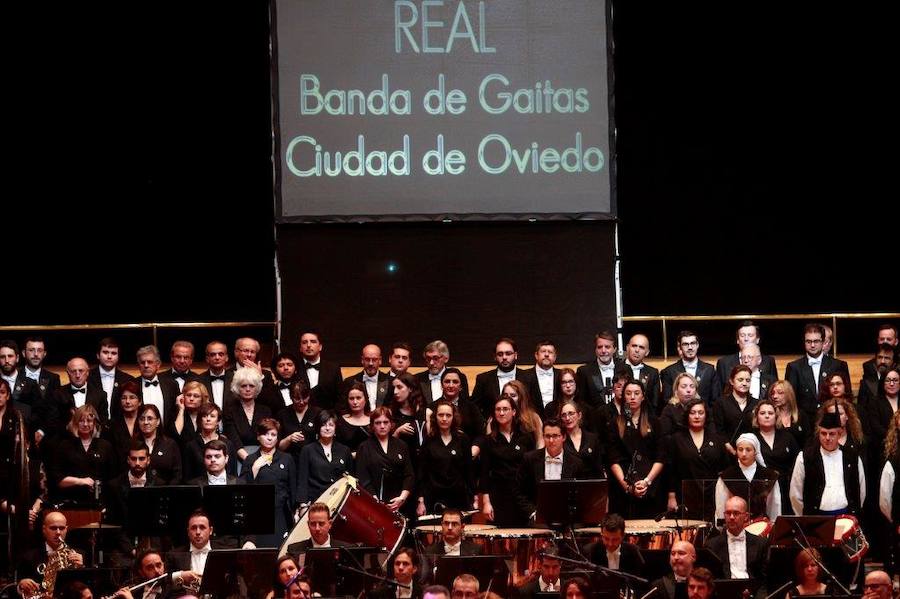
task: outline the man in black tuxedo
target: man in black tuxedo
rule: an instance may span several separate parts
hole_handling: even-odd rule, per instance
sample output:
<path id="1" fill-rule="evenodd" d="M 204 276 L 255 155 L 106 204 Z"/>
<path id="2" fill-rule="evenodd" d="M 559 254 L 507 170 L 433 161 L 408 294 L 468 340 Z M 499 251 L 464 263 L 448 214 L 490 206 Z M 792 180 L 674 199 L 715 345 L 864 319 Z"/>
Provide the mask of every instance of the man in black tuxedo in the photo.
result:
<path id="1" fill-rule="evenodd" d="M 105 393 L 111 409 L 111 413 L 114 417 L 120 413 L 119 388 L 123 383 L 135 379 L 130 375 L 126 373 L 118 367 L 120 359 L 120 348 L 118 342 L 113 338 L 107 337 L 100 340 L 97 353 L 98 365 L 91 370 L 88 380 L 90 386 L 102 389 Z"/>
<path id="2" fill-rule="evenodd" d="M 32 380 L 37 384 L 41 397 L 45 397 L 53 392 L 60 387 L 60 379 L 59 375 L 43 367 L 47 353 L 44 341 L 41 337 L 28 337 L 25 342 L 22 352 L 22 356 L 24 360 L 24 367 L 23 372 L 26 377 Z"/>
<path id="3" fill-rule="evenodd" d="M 343 378 L 338 364 L 324 361 L 320 358 L 324 347 L 321 336 L 317 331 L 304 331 L 300 337 L 300 351 L 303 365 L 299 367 L 300 378 L 305 382 L 312 393 L 311 405 L 324 409 L 333 410 L 337 404 L 343 384 Z"/>
<path id="4" fill-rule="evenodd" d="M 520 588 L 518 596 L 521 599 L 531 599 L 538 593 L 554 593 L 559 594 L 561 582 L 560 580 L 561 564 L 557 547 L 551 545 L 542 550 L 539 554 L 540 563 L 539 576 L 535 579 Z"/>
<path id="5" fill-rule="evenodd" d="M 126 458 L 127 470 L 107 483 L 104 503 L 107 511 L 105 519 L 108 523 L 121 526 L 116 535 L 112 559 L 116 564 L 129 563 L 133 546 L 133 539 L 129 538 L 125 531 L 128 523 L 128 499 L 131 489 L 156 486 L 160 484 L 153 472 L 149 470 L 149 447 L 141 440 L 132 440 Z"/>
<path id="6" fill-rule="evenodd" d="M 858 404 L 864 407 L 877 398 L 879 393 L 878 389 L 884 375 L 896 362 L 895 347 L 887 343 L 882 343 L 879 347 L 873 359 L 868 360 L 864 364 L 864 373 L 859 385 Z M 865 365 L 871 365 L 870 369 L 866 371 Z"/>
<path id="7" fill-rule="evenodd" d="M 719 382 L 724 386 L 730 379 L 731 370 L 740 364 L 740 349 L 751 344 L 759 346 L 761 341 L 760 327 L 751 320 L 741 321 L 736 333 L 736 342 L 738 349 L 738 353 L 734 353 L 723 356 L 717 361 L 716 371 Z M 774 358 L 769 355 L 763 355 L 760 369 L 762 373 L 778 379 L 778 373 Z M 718 395 L 721 397 L 723 389 L 719 389 Z"/>
<path id="8" fill-rule="evenodd" d="M 393 580 L 409 588 L 403 589 L 389 585 L 382 585 L 373 589 L 368 596 L 372 599 L 392 599 L 402 597 L 408 597 L 412 599 L 422 599 L 422 588 L 417 576 L 420 566 L 420 559 L 411 547 L 401 547 L 397 552 L 393 560 Z"/>
<path id="9" fill-rule="evenodd" d="M 148 549 L 139 553 L 135 559 L 135 566 L 139 580 L 146 581 L 163 576 L 159 581 L 132 592 L 133 599 L 171 599 L 185 595 L 186 591 L 182 588 L 180 584 L 176 585 L 171 574 L 167 572 L 161 551 L 154 549 Z"/>
<path id="10" fill-rule="evenodd" d="M 374 409 L 379 406 L 384 405 L 385 400 L 390 394 L 390 376 L 380 370 L 382 363 L 382 353 L 380 347 L 375 344 L 367 344 L 362 348 L 361 357 L 362 371 L 343 380 L 342 394 L 346 393 L 352 384 L 358 382 L 364 384 L 366 388 L 370 409 Z"/>
<path id="11" fill-rule="evenodd" d="M 207 388 L 211 400 L 224 412 L 225 407 L 237 400 L 230 389 L 235 370 L 229 367 L 229 359 L 227 345 L 219 340 L 214 340 L 207 344 L 205 350 L 205 358 L 208 369 L 199 375 L 200 380 Z"/>
<path id="12" fill-rule="evenodd" d="M 639 549 L 636 545 L 624 541 L 625 533 L 625 520 L 618 514 L 613 513 L 607 515 L 601 524 L 601 542 L 589 544 L 585 549 L 593 563 L 598 565 L 630 574 L 640 576 L 644 565 L 644 561 Z"/>
<path id="13" fill-rule="evenodd" d="M 389 357 L 388 386 L 387 394 L 384 400 L 384 405 L 391 406 L 393 403 L 394 391 L 393 380 L 401 374 L 406 372 L 411 365 L 411 356 L 412 350 L 410 344 L 404 341 L 395 341 L 391 346 Z"/>
<path id="14" fill-rule="evenodd" d="M 420 384 L 426 405 L 430 404 L 442 396 L 441 378 L 447 367 L 450 357 L 449 347 L 441 340 L 434 340 L 426 345 L 423 351 L 423 356 L 427 369 L 415 375 Z M 469 387 L 467 377 L 463 374 L 461 378 L 462 386 L 462 396 L 467 398 L 469 394 Z"/>
<path id="15" fill-rule="evenodd" d="M 205 444 L 203 453 L 204 459 L 205 474 L 199 477 L 191 479 L 187 484 L 197 485 L 202 487 L 214 485 L 232 485 L 245 484 L 244 480 L 234 475 L 227 474 L 226 469 L 229 459 L 227 444 L 222 439 L 213 439 Z"/>
<path id="16" fill-rule="evenodd" d="M 897 359 L 898 343 L 899 340 L 897 327 L 889 323 L 885 323 L 879 326 L 877 338 L 877 342 L 879 347 L 886 344 L 893 348 L 895 361 Z M 873 358 L 863 363 L 863 373 L 864 377 L 868 375 L 870 376 L 874 375 L 877 367 Z"/>
<path id="17" fill-rule="evenodd" d="M 676 599 L 687 598 L 688 579 L 693 570 L 696 559 L 696 550 L 690 542 L 679 540 L 674 542 L 670 550 L 670 565 L 672 569 L 672 573 L 656 580 L 651 583 L 651 590 L 655 589 L 653 599 Z"/>
<path id="18" fill-rule="evenodd" d="M 676 340 L 678 353 L 681 359 L 663 369 L 660 373 L 662 388 L 662 402 L 666 402 L 674 395 L 673 386 L 675 378 L 680 374 L 686 372 L 692 375 L 697 381 L 698 386 L 697 391 L 699 396 L 705 401 L 708 407 L 721 398 L 723 385 L 718 379 L 713 365 L 698 358 L 700 345 L 699 338 L 693 331 L 685 330 L 678 333 Z"/>
<path id="19" fill-rule="evenodd" d="M 42 396 L 36 382 L 26 376 L 23 372 L 18 369 L 19 347 L 14 340 L 2 340 L 0 344 L 0 375 L 9 385 L 11 392 L 11 398 L 15 406 L 27 406 L 26 413 L 32 410 Z"/>
<path id="20" fill-rule="evenodd" d="M 584 466 L 581 460 L 576 454 L 564 451 L 564 437 L 562 423 L 556 419 L 548 419 L 543 424 L 544 448 L 530 451 L 526 453 L 519 468 L 516 481 L 516 498 L 523 514 L 531 515 L 531 520 L 535 519 L 538 488 L 540 482 L 546 480 L 576 479 L 583 475 Z"/>
<path id="21" fill-rule="evenodd" d="M 482 551 L 480 546 L 472 542 L 463 540 L 465 528 L 462 512 L 455 508 L 446 508 L 442 514 L 441 519 L 441 539 L 424 548 L 424 555 L 431 556 L 470 556 L 481 555 Z"/>
<path id="22" fill-rule="evenodd" d="M 523 371 L 521 380 L 527 387 L 534 407 L 542 418 L 547 417 L 543 409 L 553 401 L 558 400 L 560 396 L 560 370 L 554 367 L 557 357 L 556 345 L 550 340 L 543 340 L 537 344 L 535 352 L 535 368 Z"/>
<path id="23" fill-rule="evenodd" d="M 171 571 L 173 581 L 176 586 L 193 585 L 199 585 L 205 569 L 205 565 L 210 551 L 214 549 L 227 549 L 232 547 L 216 539 L 211 538 L 214 532 L 214 528 L 207 513 L 201 509 L 196 509 L 189 517 L 187 525 L 187 534 L 189 541 L 189 545 L 176 548 L 167 555 L 167 570 Z"/>
<path id="24" fill-rule="evenodd" d="M 54 397 L 54 402 L 59 412 L 63 428 L 67 424 L 71 411 L 86 404 L 93 406 L 97 412 L 104 429 L 108 425 L 110 413 L 107 397 L 103 390 L 89 385 L 88 381 L 90 370 L 86 360 L 77 356 L 68 361 L 66 368 L 69 380 L 68 384 L 56 390 Z"/>
<path id="25" fill-rule="evenodd" d="M 770 387 L 777 381 L 770 375 L 763 373 L 760 369 L 762 361 L 762 357 L 758 346 L 750 344 L 740 350 L 741 364 L 751 369 L 751 376 L 750 395 L 757 399 L 763 399 L 767 398 Z"/>
<path id="26" fill-rule="evenodd" d="M 161 363 L 159 351 L 155 345 L 148 345 L 138 349 L 136 355 L 140 376 L 138 380 L 138 393 L 144 404 L 153 404 L 159 409 L 164 429 L 168 430 L 173 425 L 176 414 L 176 398 L 181 394 L 176 382 L 170 378 L 160 378 L 158 374 Z"/>
<path id="27" fill-rule="evenodd" d="M 58 550 L 65 541 L 68 529 L 66 517 L 59 511 L 51 509 L 44 513 L 42 521 L 42 536 L 38 546 L 27 550 L 23 553 L 17 568 L 17 572 L 20 579 L 17 586 L 21 597 L 31 597 L 37 593 L 43 580 L 43 571 L 38 572 L 38 566 L 47 563 L 49 554 Z M 75 567 L 84 567 L 83 555 L 71 549 L 68 554 L 70 560 Z"/>
<path id="28" fill-rule="evenodd" d="M 189 341 L 183 340 L 177 340 L 173 344 L 170 350 L 170 358 L 171 368 L 159 373 L 161 378 L 169 378 L 176 382 L 180 391 L 182 390 L 185 383 L 194 380 L 199 380 L 199 376 L 191 370 L 193 363 L 195 352 L 194 344 Z"/>
<path id="29" fill-rule="evenodd" d="M 594 350 L 596 359 L 578 367 L 576 374 L 576 392 L 578 400 L 594 409 L 597 409 L 613 401 L 612 389 L 614 376 L 622 361 L 616 357 L 617 348 L 615 335 L 609 331 L 601 331 L 594 336 Z"/>
<path id="30" fill-rule="evenodd" d="M 495 358 L 498 368 L 477 374 L 471 400 L 480 410 L 485 419 L 492 414 L 494 402 L 500 395 L 503 386 L 510 381 L 520 379 L 524 371 L 516 367 L 517 357 L 517 349 L 516 344 L 511 338 L 501 338 L 495 345 Z"/>
<path id="31" fill-rule="evenodd" d="M 631 375 L 633 379 L 641 381 L 646 389 L 646 398 L 652 408 L 652 414 L 660 415 L 665 402 L 660 399 L 660 387 L 659 370 L 643 362 L 650 353 L 650 345 L 649 340 L 644 334 L 636 334 L 630 338 L 626 347 L 626 358 L 620 368 Z"/>
<path id="32" fill-rule="evenodd" d="M 845 374 L 845 380 L 849 381 L 849 370 L 846 362 L 823 354 L 824 330 L 821 324 L 811 323 L 804 327 L 804 339 L 806 354 L 802 357 L 789 363 L 786 369 L 786 379 L 793 386 L 796 396 L 798 407 L 807 413 L 811 423 L 815 421 L 816 412 L 819 406 L 818 401 L 819 386 L 833 373 L 841 373 Z M 852 396 L 852 389 L 848 388 L 845 393 Z"/>
<path id="33" fill-rule="evenodd" d="M 325 503 L 315 502 L 309 506 L 307 513 L 307 522 L 310 538 L 288 546 L 288 553 L 295 556 L 303 554 L 310 549 L 344 547 L 351 545 L 341 540 L 331 538 L 330 533 L 332 522 L 330 509 Z M 303 566 L 303 557 L 298 565 Z"/>
<path id="34" fill-rule="evenodd" d="M 263 368 L 261 362 L 258 361 L 261 348 L 259 341 L 250 337 L 242 337 L 235 340 L 234 353 L 234 365 L 230 368 L 233 370 L 243 367 L 251 367 L 256 369 L 263 374 L 263 384 L 271 384 L 272 380 L 272 375 L 270 370 Z"/>
<path id="35" fill-rule="evenodd" d="M 766 540 L 743 529 L 749 521 L 748 507 L 745 500 L 738 496 L 733 496 L 725 502 L 725 533 L 711 538 L 705 545 L 722 563 L 724 578 L 737 579 L 751 578 L 764 581 L 766 576 L 766 564 L 768 560 L 768 544 Z"/>

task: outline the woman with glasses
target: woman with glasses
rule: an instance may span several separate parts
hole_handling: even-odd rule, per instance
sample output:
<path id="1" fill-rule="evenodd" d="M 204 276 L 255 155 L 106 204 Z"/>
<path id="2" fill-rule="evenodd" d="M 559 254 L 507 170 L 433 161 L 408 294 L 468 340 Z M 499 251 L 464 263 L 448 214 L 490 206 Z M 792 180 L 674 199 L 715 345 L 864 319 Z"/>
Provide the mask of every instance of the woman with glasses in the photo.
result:
<path id="1" fill-rule="evenodd" d="M 599 436 L 595 433 L 582 429 L 583 412 L 580 406 L 573 396 L 561 402 L 558 417 L 563 425 L 565 436 L 564 449 L 578 455 L 585 467 L 584 478 L 596 479 L 607 477 L 603 463 L 605 456 L 602 449 Z"/>
<path id="2" fill-rule="evenodd" d="M 900 404 L 900 367 L 895 366 L 888 369 L 883 375 L 878 390 L 878 396 L 867 405 L 866 410 L 868 417 L 868 431 L 872 444 L 879 448 L 883 447 L 889 429 Z"/>
<path id="3" fill-rule="evenodd" d="M 176 442 L 164 434 L 161 427 L 161 416 L 158 408 L 152 404 L 144 404 L 139 408 L 138 419 L 139 432 L 135 434 L 135 438 L 144 442 L 150 450 L 150 464 L 149 469 L 155 470 L 158 481 L 162 485 L 172 485 L 179 484 L 182 480 L 182 460 L 180 450 Z"/>

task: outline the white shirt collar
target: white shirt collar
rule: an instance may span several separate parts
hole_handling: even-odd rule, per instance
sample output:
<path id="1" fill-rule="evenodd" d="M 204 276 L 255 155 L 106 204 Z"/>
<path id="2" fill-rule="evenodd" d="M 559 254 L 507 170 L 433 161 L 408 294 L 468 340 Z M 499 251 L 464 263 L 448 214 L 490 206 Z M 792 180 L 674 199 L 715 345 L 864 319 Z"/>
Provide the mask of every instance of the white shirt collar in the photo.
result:
<path id="1" fill-rule="evenodd" d="M 210 541 L 207 541 L 207 542 L 203 547 L 198 549 L 192 545 L 191 546 L 191 553 L 207 553 L 212 550 L 211 549 L 211 545 Z"/>

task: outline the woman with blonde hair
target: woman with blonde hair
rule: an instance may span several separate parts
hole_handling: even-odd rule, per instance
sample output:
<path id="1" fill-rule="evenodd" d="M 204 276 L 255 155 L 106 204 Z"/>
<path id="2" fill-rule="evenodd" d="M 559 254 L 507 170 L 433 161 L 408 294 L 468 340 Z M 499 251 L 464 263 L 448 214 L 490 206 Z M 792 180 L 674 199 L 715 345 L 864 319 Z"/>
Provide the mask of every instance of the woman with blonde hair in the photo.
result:
<path id="1" fill-rule="evenodd" d="M 660 419 L 661 431 L 664 437 L 686 428 L 687 417 L 685 407 L 697 397 L 698 384 L 696 378 L 691 374 L 684 372 L 677 375 L 672 384 L 673 395 L 668 401 L 662 412 Z"/>
<path id="2" fill-rule="evenodd" d="M 789 381 L 781 379 L 772 383 L 769 388 L 768 397 L 776 408 L 776 428 L 787 430 L 793 435 L 799 447 L 803 448 L 812 431 L 811 426 L 806 415 L 798 409 L 795 390 Z"/>
<path id="3" fill-rule="evenodd" d="M 185 382 L 180 395 L 176 398 L 176 416 L 169 434 L 178 441 L 182 449 L 182 454 L 189 443 L 198 436 L 199 425 L 198 420 L 198 411 L 201 406 L 210 401 L 209 393 L 205 385 L 199 381 L 195 380 Z"/>
<path id="4" fill-rule="evenodd" d="M 54 452 L 55 458 L 48 465 L 51 484 L 51 498 L 55 502 L 67 500 L 80 504 L 88 504 L 95 501 L 95 488 L 116 475 L 115 453 L 111 444 L 100 436 L 100 420 L 97 412 L 92 405 L 86 404 L 73 411 L 67 428 L 69 435 L 59 443 Z"/>
<path id="5" fill-rule="evenodd" d="M 542 421 L 539 415 L 534 409 L 530 395 L 525 384 L 518 380 L 514 380 L 507 383 L 502 389 L 501 396 L 511 400 L 517 409 L 517 416 L 519 424 L 519 429 L 524 432 L 532 434 L 535 440 L 535 447 L 538 449 L 543 448 Z"/>

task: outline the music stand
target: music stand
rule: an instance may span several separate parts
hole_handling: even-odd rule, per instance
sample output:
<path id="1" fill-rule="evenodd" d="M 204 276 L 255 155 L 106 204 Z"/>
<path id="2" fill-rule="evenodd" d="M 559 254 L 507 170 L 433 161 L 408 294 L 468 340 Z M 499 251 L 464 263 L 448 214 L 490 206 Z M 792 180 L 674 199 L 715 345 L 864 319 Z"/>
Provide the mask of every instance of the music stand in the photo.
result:
<path id="1" fill-rule="evenodd" d="M 451 588 L 454 579 L 461 574 L 466 573 L 471 574 L 479 580 L 479 589 L 489 589 L 501 597 L 506 597 L 509 587 L 510 572 L 504 555 L 481 555 L 479 556 L 438 556 L 435 574 L 435 583 Z"/>
<path id="2" fill-rule="evenodd" d="M 263 598 L 272 588 L 272 573 L 278 550 L 274 548 L 248 550 L 240 549 L 212 550 L 208 555 L 203 575 L 199 596 L 209 595 L 222 599 L 229 597 L 242 597 Z"/>
<path id="3" fill-rule="evenodd" d="M 748 579 L 714 579 L 714 591 L 716 599 L 744 599 L 744 597 L 755 597 L 759 589 L 762 585 L 762 581 L 757 579 L 750 578 Z M 749 593 L 745 595 L 745 591 Z"/>
<path id="4" fill-rule="evenodd" d="M 75 569 L 67 569 L 59 570 L 54 585 L 55 592 L 61 591 L 69 584 L 73 582 L 81 582 L 91 589 L 94 597 L 103 597 L 111 594 L 118 589 L 113 579 L 113 574 L 114 570 L 109 568 L 79 568 Z"/>
<path id="5" fill-rule="evenodd" d="M 818 516 L 789 516 L 781 515 L 776 519 L 769 536 L 769 543 L 771 547 L 795 547 L 795 537 L 801 530 L 812 547 L 825 547 L 834 545 L 835 517 L 826 515 Z"/>
<path id="6" fill-rule="evenodd" d="M 608 481 L 604 479 L 565 479 L 540 481 L 538 485 L 535 523 L 542 524 L 552 528 L 562 528 L 581 523 L 596 524 L 602 521 L 607 513 Z"/>
<path id="7" fill-rule="evenodd" d="M 724 575 L 724 571 L 722 562 L 720 558 L 705 547 L 695 548 L 697 557 L 694 566 L 697 567 L 703 567 L 709 570 L 712 574 L 714 579 L 717 578 L 722 578 Z"/>
<path id="8" fill-rule="evenodd" d="M 202 505 L 201 488 L 195 485 L 179 485 L 181 486 L 140 487 L 130 489 L 128 496 L 128 517 L 127 530 L 133 536 L 166 536 L 178 534 L 181 539 L 186 538 L 185 525 L 190 514 Z"/>
<path id="9" fill-rule="evenodd" d="M 249 535 L 273 534 L 274 530 L 274 511 L 270 509 L 260 509 L 261 506 L 275 506 L 275 486 L 271 484 L 253 484 L 251 485 L 211 485 L 203 488 L 203 506 L 215 528 L 217 536 L 227 535 L 241 537 Z"/>
<path id="10" fill-rule="evenodd" d="M 708 522 L 715 522 L 715 487 L 718 479 L 690 479 L 682 481 L 681 502 L 685 508 L 684 512 L 676 514 L 679 519 L 689 519 L 702 520 Z"/>
<path id="11" fill-rule="evenodd" d="M 381 552 L 381 548 L 363 547 L 335 547 L 331 548 L 311 548 L 301 555 L 302 571 L 310 576 L 312 588 L 326 596 L 356 596 L 367 590 L 366 581 L 364 577 L 351 574 L 351 569 L 362 569 L 362 561 L 355 553 L 376 553 Z M 362 555 L 363 561 L 366 555 Z"/>

